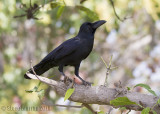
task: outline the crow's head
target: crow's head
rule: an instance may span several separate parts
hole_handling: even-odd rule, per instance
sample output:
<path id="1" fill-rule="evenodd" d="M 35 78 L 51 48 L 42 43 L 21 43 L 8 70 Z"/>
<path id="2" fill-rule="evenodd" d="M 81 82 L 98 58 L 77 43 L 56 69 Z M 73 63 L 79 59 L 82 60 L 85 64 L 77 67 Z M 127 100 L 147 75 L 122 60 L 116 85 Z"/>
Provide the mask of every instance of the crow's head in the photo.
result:
<path id="1" fill-rule="evenodd" d="M 106 21 L 104 20 L 99 20 L 101 21 L 97 21 L 93 23 L 89 22 L 86 22 L 81 25 L 79 32 L 79 34 L 93 34 L 93 36 L 97 28 L 104 24 Z"/>

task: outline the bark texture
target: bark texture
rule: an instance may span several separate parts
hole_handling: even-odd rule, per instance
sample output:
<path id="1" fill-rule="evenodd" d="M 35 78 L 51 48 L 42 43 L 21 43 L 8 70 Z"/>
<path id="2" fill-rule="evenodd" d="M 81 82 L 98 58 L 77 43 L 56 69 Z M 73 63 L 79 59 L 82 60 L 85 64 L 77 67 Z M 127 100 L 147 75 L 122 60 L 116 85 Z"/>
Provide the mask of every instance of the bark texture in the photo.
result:
<path id="1" fill-rule="evenodd" d="M 65 83 L 61 81 L 59 82 L 54 80 L 39 76 L 36 76 L 32 74 L 28 73 L 25 73 L 32 79 L 40 80 L 50 86 L 56 91 L 58 95 L 63 96 L 64 96 L 68 88 L 69 88 L 73 85 L 75 89 L 74 93 L 73 93 L 69 99 L 71 101 L 77 102 L 85 104 L 89 104 L 110 105 L 110 101 L 116 98 L 117 97 L 125 97 L 125 96 L 132 101 L 133 101 L 139 104 L 143 105 L 143 107 L 153 107 L 156 103 L 158 99 L 159 98 L 152 95 L 149 95 L 143 94 L 136 92 L 132 92 L 125 90 L 122 88 L 108 88 L 104 86 L 88 86 L 73 84 L 73 83 L 69 81 L 65 82 Z M 125 107 L 130 110 L 133 110 L 140 111 L 144 109 L 137 105 L 126 105 Z M 157 114 L 160 114 L 160 106 L 158 105 L 156 106 L 155 106 L 153 110 L 157 112 Z M 113 107 L 118 108 L 122 106 L 117 107 L 113 106 Z"/>

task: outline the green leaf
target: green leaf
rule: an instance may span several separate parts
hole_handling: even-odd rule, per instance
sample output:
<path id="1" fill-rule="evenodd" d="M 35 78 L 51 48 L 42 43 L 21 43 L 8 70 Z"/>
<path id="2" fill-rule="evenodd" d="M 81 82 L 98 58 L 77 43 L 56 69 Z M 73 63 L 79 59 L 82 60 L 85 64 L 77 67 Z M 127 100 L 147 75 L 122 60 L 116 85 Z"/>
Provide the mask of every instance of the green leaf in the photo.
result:
<path id="1" fill-rule="evenodd" d="M 40 89 L 42 90 L 38 91 L 38 96 L 41 100 L 44 95 L 44 89 Z"/>
<path id="2" fill-rule="evenodd" d="M 105 112 L 101 111 L 99 112 L 97 113 L 99 114 L 105 114 Z"/>
<path id="3" fill-rule="evenodd" d="M 153 110 L 152 109 L 153 114 L 157 114 L 157 112 L 156 112 Z"/>
<path id="4" fill-rule="evenodd" d="M 128 92 L 130 89 L 131 91 L 131 87 L 127 87 Z"/>
<path id="5" fill-rule="evenodd" d="M 60 4 L 56 2 L 52 2 L 51 4 L 50 2 L 50 7 L 53 9 L 59 6 Z"/>
<path id="6" fill-rule="evenodd" d="M 76 88 L 69 88 L 66 92 L 65 96 L 64 101 L 68 99 L 69 99 L 69 98 L 73 93 L 75 89 Z"/>
<path id="7" fill-rule="evenodd" d="M 157 102 L 159 105 L 160 103 L 160 97 Z"/>
<path id="8" fill-rule="evenodd" d="M 111 104 L 115 106 L 125 105 L 129 105 L 136 104 L 136 102 L 131 101 L 126 97 L 119 97 L 115 99 L 110 101 L 110 105 Z"/>
<path id="9" fill-rule="evenodd" d="M 80 113 L 81 114 L 94 114 L 88 109 L 83 107 Z"/>
<path id="10" fill-rule="evenodd" d="M 33 89 L 29 90 L 24 90 L 28 93 L 37 92 L 38 91 L 38 87 L 36 85 Z"/>
<path id="11" fill-rule="evenodd" d="M 24 90 L 28 93 L 32 93 L 34 91 L 30 90 Z"/>
<path id="12" fill-rule="evenodd" d="M 96 13 L 89 9 L 83 6 L 79 5 L 77 5 L 76 8 L 78 8 L 80 10 L 85 12 L 89 18 L 93 20 L 94 21 L 95 20 L 99 20 L 99 18 Z"/>
<path id="13" fill-rule="evenodd" d="M 39 88 L 41 84 L 40 80 L 37 87 L 37 91 L 38 91 L 38 87 Z"/>
<path id="14" fill-rule="evenodd" d="M 120 107 L 119 110 L 126 110 L 126 107 Z"/>
<path id="15" fill-rule="evenodd" d="M 53 9 L 59 6 L 65 6 L 65 2 L 63 1 L 56 2 L 54 1 L 49 4 L 52 9 Z"/>
<path id="16" fill-rule="evenodd" d="M 55 77 L 55 75 L 51 75 L 51 76 L 46 77 L 50 79 L 53 77 Z"/>
<path id="17" fill-rule="evenodd" d="M 36 85 L 33 89 L 33 92 L 37 92 L 38 91 L 38 87 Z"/>
<path id="18" fill-rule="evenodd" d="M 149 114 L 150 108 L 148 107 L 146 108 L 144 108 L 141 113 L 142 114 Z"/>
<path id="19" fill-rule="evenodd" d="M 38 91 L 38 87 L 36 85 L 33 89 L 33 92 L 37 92 Z"/>
<path id="20" fill-rule="evenodd" d="M 61 16 L 64 10 L 64 7 L 66 6 L 60 6 L 57 12 L 57 19 Z"/>
<path id="21" fill-rule="evenodd" d="M 155 92 L 151 89 L 149 85 L 140 83 L 141 84 L 136 84 L 138 85 L 134 86 L 134 88 L 138 86 L 142 87 L 149 91 L 149 92 L 155 96 L 157 96 Z"/>

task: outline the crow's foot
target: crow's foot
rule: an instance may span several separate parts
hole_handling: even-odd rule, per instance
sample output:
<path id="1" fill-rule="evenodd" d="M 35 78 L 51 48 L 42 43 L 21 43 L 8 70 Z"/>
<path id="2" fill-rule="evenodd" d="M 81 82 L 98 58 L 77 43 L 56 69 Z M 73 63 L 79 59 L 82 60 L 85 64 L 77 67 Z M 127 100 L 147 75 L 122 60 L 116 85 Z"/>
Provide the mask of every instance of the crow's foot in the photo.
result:
<path id="1" fill-rule="evenodd" d="M 91 82 L 83 81 L 83 85 L 88 86 L 90 86 L 94 83 Z"/>

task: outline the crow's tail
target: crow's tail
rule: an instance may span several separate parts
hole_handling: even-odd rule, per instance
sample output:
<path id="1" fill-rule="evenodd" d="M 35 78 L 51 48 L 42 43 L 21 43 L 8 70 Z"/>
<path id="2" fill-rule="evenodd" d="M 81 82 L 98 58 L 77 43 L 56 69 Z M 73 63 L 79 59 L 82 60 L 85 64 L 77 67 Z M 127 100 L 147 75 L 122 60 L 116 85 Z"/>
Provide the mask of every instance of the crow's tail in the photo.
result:
<path id="1" fill-rule="evenodd" d="M 51 63 L 45 63 L 41 62 L 39 63 L 33 67 L 36 74 L 39 75 L 40 75 L 47 71 L 51 68 L 55 66 L 50 64 Z M 29 68 L 28 72 L 31 72 L 29 73 L 34 74 L 31 68 L 30 70 Z M 29 79 L 30 79 L 25 73 L 24 78 Z"/>

